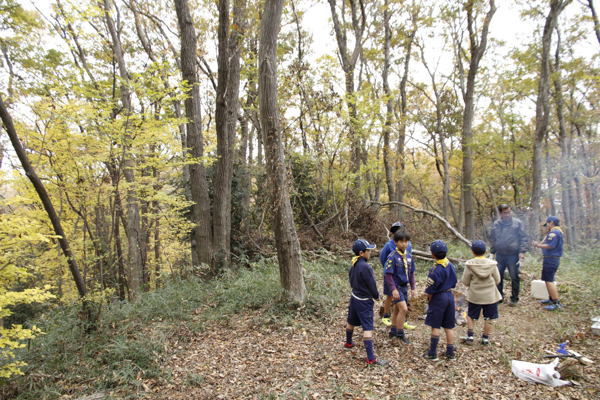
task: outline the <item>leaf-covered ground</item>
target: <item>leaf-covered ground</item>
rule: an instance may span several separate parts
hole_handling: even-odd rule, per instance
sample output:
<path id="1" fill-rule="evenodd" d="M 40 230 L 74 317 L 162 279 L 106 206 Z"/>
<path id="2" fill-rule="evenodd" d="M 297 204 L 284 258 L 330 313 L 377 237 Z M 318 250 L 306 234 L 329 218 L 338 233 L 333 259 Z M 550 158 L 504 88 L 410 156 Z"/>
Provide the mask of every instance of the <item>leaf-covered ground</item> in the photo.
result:
<path id="1" fill-rule="evenodd" d="M 391 362 L 388 367 L 367 367 L 359 327 L 355 333 L 356 347 L 350 351 L 343 348 L 349 288 L 347 282 L 348 258 L 326 253 L 307 253 L 305 282 L 310 295 L 303 304 L 282 300 L 280 291 L 278 266 L 275 259 L 265 259 L 233 273 L 225 273 L 208 282 L 192 278 L 168 280 L 154 291 L 141 296 L 135 301 L 106 304 L 93 332 L 86 334 L 76 306 L 55 308 L 33 321 L 46 333 L 17 354 L 27 365 L 24 376 L 0 383 L 0 399 L 44 400 L 49 399 L 433 399 L 600 399 L 600 336 L 592 335 L 590 318 L 600 314 L 599 250 L 592 247 L 588 250 L 567 254 L 557 277 L 565 309 L 557 313 L 548 312 L 529 294 L 529 284 L 539 273 L 539 263 L 531 256 L 522 268 L 521 302 L 514 308 L 501 304 L 489 347 L 460 345 L 457 340 L 467 332 L 465 327 L 456 327 L 457 360 L 434 363 L 421 357 L 429 346 L 430 330 L 419 317 L 423 312 L 424 296 L 413 301 L 409 321 L 418 328 L 408 333 L 412 344 L 408 346 L 388 339 L 387 329 L 377 317 L 374 342 L 376 355 Z M 570 340 L 569 348 L 594 360 L 596 364 L 586 367 L 577 364 L 568 370 L 578 375 L 573 386 L 554 388 L 517 379 L 511 372 L 511 359 L 538 363 L 551 361 L 542 357 L 565 340 Z M 428 265 L 422 261 L 417 268 L 417 290 L 422 293 Z M 483 323 L 481 319 L 476 326 L 476 335 L 480 336 Z M 437 353 L 445 351 L 444 334 Z M 382 274 L 381 267 L 373 262 L 375 274 Z M 575 361 L 563 358 L 562 365 Z M 505 295 L 511 290 L 507 282 Z"/>
<path id="2" fill-rule="evenodd" d="M 387 329 L 381 322 L 376 323 L 374 344 L 377 356 L 390 361 L 389 367 L 366 367 L 363 342 L 350 351 L 343 348 L 347 303 L 341 300 L 331 314 L 318 319 L 298 316 L 293 325 L 284 327 L 256 325 L 260 311 L 253 311 L 222 322 L 197 334 L 190 333 L 185 344 L 174 343 L 168 366 L 172 376 L 168 383 L 145 382 L 145 399 L 228 399 L 247 398 L 330 399 L 334 398 L 377 399 L 600 399 L 600 382 L 598 364 L 579 369 L 583 377 L 572 386 L 554 388 L 517 379 L 511 372 L 510 361 L 514 359 L 532 362 L 550 362 L 542 358 L 544 351 L 557 349 L 556 337 L 567 334 L 571 339 L 570 348 L 599 362 L 599 336 L 592 336 L 589 319 L 577 316 L 566 303 L 564 312 L 554 313 L 545 311 L 538 301 L 529 297 L 528 287 L 523 287 L 519 307 L 499 306 L 500 317 L 492 333 L 490 347 L 457 345 L 457 360 L 433 362 L 421 358 L 429 344 L 430 331 L 417 316 L 420 312 L 414 312 L 409 321 L 418 327 L 409 333 L 412 345 L 405 345 L 387 338 Z M 455 329 L 457 340 L 467 332 L 465 326 Z M 445 337 L 442 333 L 438 354 L 445 350 Z M 481 334 L 482 320 L 476 326 L 476 335 Z M 362 333 L 358 327 L 354 339 L 360 339 Z"/>

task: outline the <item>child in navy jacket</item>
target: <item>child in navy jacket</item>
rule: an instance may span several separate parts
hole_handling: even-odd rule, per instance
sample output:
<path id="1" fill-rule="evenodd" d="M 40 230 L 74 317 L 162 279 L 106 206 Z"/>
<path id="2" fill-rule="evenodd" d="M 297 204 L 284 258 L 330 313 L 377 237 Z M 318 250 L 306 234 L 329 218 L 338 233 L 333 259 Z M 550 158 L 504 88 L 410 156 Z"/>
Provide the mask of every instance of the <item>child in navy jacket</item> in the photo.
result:
<path id="1" fill-rule="evenodd" d="M 353 251 L 356 255 L 352 261 L 352 266 L 349 271 L 349 279 L 352 290 L 349 304 L 346 331 L 346 342 L 344 348 L 351 349 L 354 345 L 352 338 L 355 326 L 362 326 L 363 330 L 363 340 L 367 356 L 367 364 L 381 366 L 388 365 L 387 361 L 381 359 L 377 359 L 374 354 L 372 337 L 373 327 L 373 309 L 374 303 L 373 299 L 379 300 L 379 294 L 376 282 L 372 268 L 367 262 L 370 257 L 370 251 L 376 247 L 363 239 L 358 239 L 353 246 Z"/>
<path id="2" fill-rule="evenodd" d="M 436 264 L 430 270 L 427 281 L 425 292 L 428 296 L 429 304 L 425 325 L 432 327 L 430 350 L 423 355 L 426 359 L 438 361 L 437 348 L 440 337 L 440 328 L 444 327 L 447 342 L 446 353 L 446 359 L 455 359 L 454 348 L 455 304 L 454 296 L 451 290 L 456 286 L 457 281 L 457 277 L 454 266 L 446 257 L 448 250 L 447 245 L 441 240 L 436 240 L 431 244 L 430 249 L 432 255 L 436 260 Z"/>
<path id="3" fill-rule="evenodd" d="M 389 335 L 390 338 L 397 338 L 407 344 L 411 344 L 407 338 L 404 331 L 405 317 L 407 313 L 408 289 L 409 282 L 414 295 L 415 287 L 415 278 L 414 280 L 415 266 L 412 256 L 408 251 L 408 247 L 410 239 L 410 235 L 404 230 L 397 230 L 394 235 L 394 239 L 396 250 L 390 253 L 384 267 L 384 272 L 385 280 L 389 289 L 393 296 L 394 308 Z"/>

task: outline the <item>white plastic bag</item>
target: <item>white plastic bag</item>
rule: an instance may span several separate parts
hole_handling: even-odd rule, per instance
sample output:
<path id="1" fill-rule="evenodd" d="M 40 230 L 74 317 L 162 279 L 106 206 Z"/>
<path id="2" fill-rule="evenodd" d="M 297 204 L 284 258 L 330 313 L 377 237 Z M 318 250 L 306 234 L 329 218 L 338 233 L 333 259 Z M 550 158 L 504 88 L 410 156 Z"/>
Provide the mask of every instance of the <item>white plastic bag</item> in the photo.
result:
<path id="1" fill-rule="evenodd" d="M 559 359 L 555 358 L 553 362 L 546 364 L 538 364 L 514 360 L 512 360 L 512 371 L 517 377 L 530 382 L 542 383 L 543 384 L 555 387 L 570 384 L 569 381 L 560 380 L 560 373 L 554 370 L 559 363 Z"/>

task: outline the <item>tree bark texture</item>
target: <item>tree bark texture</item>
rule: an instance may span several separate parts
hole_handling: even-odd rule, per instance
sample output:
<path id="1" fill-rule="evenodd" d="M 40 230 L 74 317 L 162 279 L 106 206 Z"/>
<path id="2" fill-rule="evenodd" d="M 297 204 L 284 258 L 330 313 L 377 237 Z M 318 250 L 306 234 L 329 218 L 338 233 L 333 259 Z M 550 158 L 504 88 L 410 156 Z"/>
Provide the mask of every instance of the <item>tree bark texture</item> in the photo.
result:
<path id="1" fill-rule="evenodd" d="M 566 241 L 570 246 L 574 245 L 576 227 L 573 223 L 569 205 L 569 188 L 572 183 L 569 174 L 569 155 L 567 131 L 564 114 L 564 104 L 560 64 L 560 34 L 557 27 L 557 48 L 555 54 L 554 75 L 555 98 L 557 117 L 559 124 L 559 141 L 561 149 L 561 155 L 559 168 L 559 172 L 561 188 L 561 202 L 564 220 L 562 225 L 565 230 Z"/>
<path id="2" fill-rule="evenodd" d="M 407 118 L 407 98 L 406 85 L 408 81 L 409 70 L 409 66 L 411 59 L 413 42 L 418 28 L 417 24 L 420 7 L 412 8 L 411 16 L 413 23 L 412 29 L 408 33 L 404 63 L 404 72 L 400 82 L 400 97 L 399 102 L 400 114 L 398 119 L 399 125 L 399 132 L 397 146 L 397 164 L 396 197 L 399 202 L 403 202 L 405 181 L 404 182 L 405 160 L 406 122 Z M 399 217 L 403 218 L 404 209 L 402 206 L 399 211 Z"/>
<path id="3" fill-rule="evenodd" d="M 185 102 L 185 112 L 187 120 L 187 142 L 194 160 L 199 160 L 204 154 L 201 114 L 200 100 L 196 67 L 196 34 L 187 0 L 175 0 L 176 11 L 181 34 L 181 63 L 182 77 L 188 84 Z M 198 262 L 211 265 L 213 260 L 213 253 L 211 225 L 210 204 L 208 193 L 208 185 L 204 163 L 197 161 L 190 165 L 190 175 L 191 193 L 193 202 L 194 230 L 195 247 L 197 252 Z"/>
<path id="4" fill-rule="evenodd" d="M 284 0 L 266 0 L 260 30 L 259 69 L 259 100 L 261 124 L 264 134 L 268 182 L 270 191 L 270 197 L 274 219 L 274 229 L 279 264 L 281 285 L 283 289 L 297 300 L 303 301 L 307 294 L 303 277 L 302 259 L 299 242 L 294 222 L 292 209 L 289 196 L 285 163 L 282 142 L 277 96 L 277 40 Z"/>
<path id="5" fill-rule="evenodd" d="M 391 32 L 389 24 L 390 17 L 389 4 L 389 0 L 385 0 L 384 7 L 384 64 L 382 77 L 383 81 L 383 87 L 386 98 L 386 117 L 383 129 L 383 158 L 386 182 L 388 193 L 388 197 L 390 201 L 397 201 L 395 187 L 392 164 L 394 159 L 390 145 L 390 139 L 393 116 L 393 101 L 391 92 L 388 81 L 390 62 Z M 397 214 L 395 205 L 391 205 L 390 210 L 395 218 Z"/>
<path id="6" fill-rule="evenodd" d="M 443 183 L 442 211 L 444 219 L 449 220 L 450 208 L 450 184 L 449 161 L 449 156 L 447 146 L 445 140 L 446 135 L 444 131 L 442 111 L 443 106 L 441 96 L 445 85 L 441 86 L 441 91 L 436 82 L 436 73 L 431 71 L 426 61 L 425 56 L 424 49 L 421 45 L 420 49 L 421 55 L 421 60 L 429 75 L 431 80 L 432 88 L 435 97 L 433 98 L 426 94 L 427 98 L 434 104 L 436 112 L 436 131 L 433 137 L 435 147 L 436 135 L 439 142 L 442 155 L 442 159 L 440 163 L 443 167 L 443 171 L 438 170 Z M 458 223 L 458 219 L 456 215 L 454 215 L 455 224 Z M 434 149 L 436 154 L 437 158 L 437 150 Z"/>
<path id="7" fill-rule="evenodd" d="M 46 211 L 51 222 L 56 235 L 59 236 L 58 241 L 64 256 L 67 258 L 67 262 L 79 294 L 83 298 L 86 294 L 86 287 L 85 282 L 78 267 L 74 255 L 71 250 L 59 217 L 42 182 L 35 172 L 19 139 L 10 115 L 1 96 L 0 97 L 0 116 L 11 143 L 23 167 L 27 176 L 33 185 Z"/>
<path id="8" fill-rule="evenodd" d="M 352 53 L 349 53 L 347 45 L 347 33 L 345 27 L 340 24 L 336 9 L 336 0 L 328 0 L 331 8 L 332 18 L 342 66 L 345 76 L 345 81 L 346 101 L 349 113 L 350 123 L 350 129 L 349 138 L 352 144 L 353 172 L 357 173 L 360 169 L 362 149 L 358 126 L 356 102 L 355 98 L 354 71 L 358 60 L 362 50 L 362 38 L 366 24 L 366 16 L 362 0 L 358 0 L 361 14 L 361 21 L 359 22 L 356 0 L 348 0 L 351 7 L 352 21 L 352 27 L 354 31 L 355 44 Z M 357 186 L 360 181 L 357 177 Z"/>
<path id="9" fill-rule="evenodd" d="M 464 99 L 465 107 L 462 134 L 463 162 L 463 189 L 465 220 L 465 233 L 466 237 L 472 240 L 475 238 L 475 216 L 473 193 L 473 136 L 472 125 L 474 114 L 474 101 L 475 81 L 480 61 L 486 49 L 488 32 L 490 23 L 493 16 L 496 11 L 495 0 L 489 0 L 490 8 L 485 17 L 479 42 L 477 44 L 477 35 L 475 23 L 474 8 L 475 7 L 474 0 L 469 0 L 465 5 L 467 16 L 468 30 L 470 42 L 470 56 L 471 56 L 467 78 L 465 97 Z"/>
<path id="10" fill-rule="evenodd" d="M 552 33 L 556 27 L 559 15 L 572 0 L 552 0 L 550 11 L 546 19 L 542 39 L 542 50 L 540 64 L 540 73 L 538 87 L 538 95 L 536 103 L 536 124 L 533 143 L 533 160 L 532 173 L 533 177 L 531 201 L 530 205 L 531 209 L 529 228 L 530 237 L 538 237 L 539 233 L 540 211 L 540 204 L 542 188 L 543 153 L 544 139 L 547 133 L 550 115 L 549 95 L 550 89 L 550 57 L 552 37 Z"/>
<path id="11" fill-rule="evenodd" d="M 215 117 L 217 136 L 217 161 L 214 185 L 213 220 L 214 242 L 214 253 L 219 263 L 228 264 L 230 256 L 231 212 L 231 195 L 235 142 L 235 135 L 239 106 L 240 58 L 243 35 L 245 2 L 241 0 L 235 0 L 233 11 L 233 23 L 231 35 L 229 33 L 230 26 L 229 11 L 230 5 L 228 0 L 219 0 L 218 55 L 217 91 Z"/>
<path id="12" fill-rule="evenodd" d="M 600 44 L 600 25 L 597 13 L 596 12 L 595 7 L 593 3 L 593 0 L 588 0 L 588 6 L 590 9 L 592 16 L 592 17 L 594 24 L 594 31 L 597 39 Z"/>
<path id="13" fill-rule="evenodd" d="M 141 251 L 141 226 L 138 200 L 135 188 L 135 167 L 133 157 L 130 151 L 132 138 L 129 132 L 129 126 L 127 119 L 132 109 L 129 89 L 128 84 L 129 77 L 127 67 L 124 59 L 123 48 L 118 33 L 111 15 L 109 0 L 103 0 L 105 19 L 111 37 L 113 52 L 117 61 L 121 81 L 120 90 L 121 100 L 124 111 L 123 117 L 126 121 L 123 127 L 124 132 L 123 137 L 124 144 L 123 161 L 123 173 L 128 184 L 127 193 L 126 231 L 129 244 L 128 247 L 128 254 L 129 268 L 128 275 L 130 288 L 135 293 L 141 289 L 143 282 L 143 263 Z"/>

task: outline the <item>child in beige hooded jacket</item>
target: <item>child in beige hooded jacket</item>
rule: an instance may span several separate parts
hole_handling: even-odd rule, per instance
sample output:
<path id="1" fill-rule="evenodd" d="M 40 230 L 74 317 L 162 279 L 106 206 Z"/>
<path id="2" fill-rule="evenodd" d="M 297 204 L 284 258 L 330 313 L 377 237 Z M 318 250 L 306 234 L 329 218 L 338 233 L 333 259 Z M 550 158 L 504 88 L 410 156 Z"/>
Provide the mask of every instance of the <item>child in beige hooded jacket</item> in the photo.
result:
<path id="1" fill-rule="evenodd" d="M 489 337 L 492 327 L 490 321 L 498 318 L 498 303 L 502 298 L 497 288 L 500 278 L 496 261 L 489 259 L 485 257 L 486 249 L 486 243 L 480 240 L 476 240 L 472 244 L 471 250 L 476 258 L 467 261 L 462 280 L 463 284 L 469 288 L 467 298 L 468 302 L 467 325 L 467 337 L 463 339 L 464 343 L 471 345 L 474 343 L 473 332 L 475 320 L 478 320 L 482 310 L 485 322 L 484 329 L 480 342 L 483 345 L 489 345 Z"/>

